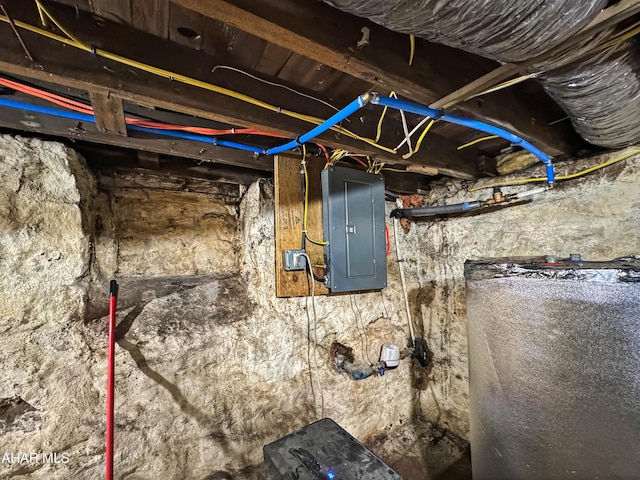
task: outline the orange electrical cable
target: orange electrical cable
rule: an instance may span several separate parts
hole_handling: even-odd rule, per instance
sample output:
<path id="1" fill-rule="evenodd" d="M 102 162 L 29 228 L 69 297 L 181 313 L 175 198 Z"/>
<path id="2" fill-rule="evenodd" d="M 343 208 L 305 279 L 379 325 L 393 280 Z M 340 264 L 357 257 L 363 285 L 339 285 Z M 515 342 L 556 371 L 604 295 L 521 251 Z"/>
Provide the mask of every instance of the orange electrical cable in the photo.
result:
<path id="1" fill-rule="evenodd" d="M 323 151 L 327 161 L 327 165 L 331 162 L 330 157 L 326 148 L 321 144 L 317 144 L 322 151 Z"/>
<path id="2" fill-rule="evenodd" d="M 80 102 L 74 101 L 58 95 L 25 85 L 6 79 L 0 77 L 0 85 L 2 85 L 17 91 L 46 100 L 61 106 L 83 113 L 88 113 L 93 114 L 93 108 Z"/>
<path id="3" fill-rule="evenodd" d="M 169 124 L 130 117 L 125 117 L 125 123 L 142 127 L 164 130 L 174 130 L 212 136 L 241 134 L 266 136 L 280 138 L 289 138 L 287 136 L 251 129 L 214 129 L 203 127 L 186 126 Z M 12 89 L 50 102 L 76 112 L 92 115 L 94 115 L 94 110 L 92 106 L 49 92 L 14 81 L 0 77 L 0 85 L 7 87 Z"/>
<path id="4" fill-rule="evenodd" d="M 354 160 L 364 167 L 367 168 L 369 168 L 369 166 L 363 162 L 363 161 L 358 158 L 354 156 L 350 156 L 347 158 L 350 158 Z"/>

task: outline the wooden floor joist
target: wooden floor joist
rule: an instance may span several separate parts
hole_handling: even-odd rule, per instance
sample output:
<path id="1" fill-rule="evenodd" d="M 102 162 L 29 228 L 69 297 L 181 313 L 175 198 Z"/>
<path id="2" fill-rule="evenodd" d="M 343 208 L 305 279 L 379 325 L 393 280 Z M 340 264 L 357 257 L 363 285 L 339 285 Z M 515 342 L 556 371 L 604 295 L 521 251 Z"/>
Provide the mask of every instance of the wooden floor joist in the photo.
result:
<path id="1" fill-rule="evenodd" d="M 485 73 L 490 67 L 476 56 L 440 45 L 430 44 L 424 55 L 418 52 L 412 67 L 407 62 L 409 46 L 408 36 L 392 32 L 367 20 L 349 15 L 320 2 L 311 0 L 172 0 L 178 4 L 247 32 L 372 84 L 382 92 L 392 91 L 428 106 L 458 86 L 462 86 Z M 579 138 L 568 125 L 549 125 L 554 119 L 549 111 L 528 98 L 509 90 L 461 107 L 460 114 L 476 117 L 504 127 L 522 136 L 552 155 L 573 153 Z M 361 29 L 364 25 L 370 30 L 370 45 L 360 49 L 355 46 L 362 36 Z"/>
<path id="2" fill-rule="evenodd" d="M 12 47 L 15 39 L 9 25 L 0 24 L 0 72 L 52 83 L 105 95 L 112 94 L 135 104 L 174 111 L 239 127 L 246 127 L 279 134 L 293 138 L 309 130 L 315 125 L 233 98 L 151 74 L 51 40 L 30 32 L 24 32 L 23 36 L 38 63 L 31 63 L 19 50 Z M 56 4 L 51 10 L 62 24 L 72 26 L 75 35 L 87 43 L 154 66 L 174 69 L 181 73 L 228 88 L 250 94 L 256 98 L 269 100 L 272 104 L 283 108 L 296 109 L 323 119 L 334 113 L 324 105 L 282 89 L 275 88 L 223 70 L 211 73 L 212 66 L 217 64 L 216 58 L 107 20 L 95 24 L 89 14 Z M 387 162 L 400 164 L 417 163 L 438 169 L 439 173 L 462 178 L 474 178 L 478 171 L 477 160 L 471 152 L 456 152 L 454 143 L 436 135 L 431 135 L 420 151 L 407 162 L 398 155 L 392 155 L 365 143 L 334 132 L 327 132 L 319 137 L 319 141 L 333 147 L 370 155 Z M 370 136 L 374 134 L 380 111 L 362 111 L 358 122 L 352 122 L 347 126 L 359 135 Z M 15 19 L 37 26 L 38 18 L 31 4 L 13 7 Z M 403 137 L 402 132 L 385 129 L 379 143 L 395 146 Z"/>
<path id="3" fill-rule="evenodd" d="M 42 114 L 25 112 L 13 109 L 2 109 L 0 117 L 0 127 L 16 131 L 24 131 L 61 138 L 66 138 L 77 141 L 93 142 L 99 144 L 193 159 L 208 162 L 266 171 L 273 171 L 273 161 L 271 156 L 261 156 L 259 162 L 251 153 L 197 142 L 158 138 L 151 135 L 136 132 L 132 132 L 128 137 L 99 132 L 95 124 L 79 122 L 73 120 L 57 118 Z"/>
<path id="4" fill-rule="evenodd" d="M 91 103 L 93 107 L 96 120 L 96 125 L 99 132 L 125 136 L 127 135 L 126 125 L 122 99 L 108 92 L 106 94 L 101 92 L 90 92 Z"/>

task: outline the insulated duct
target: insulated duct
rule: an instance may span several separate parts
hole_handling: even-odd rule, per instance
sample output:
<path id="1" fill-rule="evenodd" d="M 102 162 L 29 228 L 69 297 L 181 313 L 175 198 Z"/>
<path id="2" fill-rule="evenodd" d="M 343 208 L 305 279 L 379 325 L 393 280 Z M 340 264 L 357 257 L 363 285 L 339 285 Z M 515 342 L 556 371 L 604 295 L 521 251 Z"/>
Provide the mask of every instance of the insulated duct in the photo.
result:
<path id="1" fill-rule="evenodd" d="M 640 46 L 637 41 L 631 40 L 605 51 L 594 54 L 572 64 L 543 74 L 539 79 L 547 93 L 560 105 L 569 116 L 576 131 L 585 139 L 593 144 L 611 148 L 622 147 L 640 142 L 640 125 L 636 118 L 640 110 Z"/>
<path id="2" fill-rule="evenodd" d="M 538 55 L 566 40 L 573 32 L 593 19 L 606 4 L 608 0 L 324 0 L 336 8 L 370 20 L 394 31 L 419 36 L 435 43 L 439 43 L 504 62 L 519 62 Z"/>
<path id="3" fill-rule="evenodd" d="M 369 19 L 392 30 L 417 36 L 505 63 L 522 61 L 536 56 L 557 46 L 591 21 L 608 4 L 605 0 L 323 0 L 339 9 Z M 640 62 L 632 40 L 617 44 L 604 51 L 588 53 L 612 32 L 608 31 L 576 46 L 569 57 L 535 65 L 530 73 L 547 72 L 537 76 L 548 94 L 557 101 L 569 116 L 576 130 L 590 143 L 607 147 L 619 147 L 640 141 L 640 124 L 635 117 L 640 108 Z"/>

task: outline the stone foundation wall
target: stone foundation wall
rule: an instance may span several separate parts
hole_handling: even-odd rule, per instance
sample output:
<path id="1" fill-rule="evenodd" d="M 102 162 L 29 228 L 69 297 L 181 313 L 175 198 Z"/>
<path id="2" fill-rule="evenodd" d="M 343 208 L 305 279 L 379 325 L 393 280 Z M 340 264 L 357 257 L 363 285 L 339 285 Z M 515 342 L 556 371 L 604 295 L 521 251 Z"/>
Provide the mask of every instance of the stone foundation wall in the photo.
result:
<path id="1" fill-rule="evenodd" d="M 81 157 L 60 144 L 2 135 L 0 171 L 0 359 L 0 478 L 94 480 L 103 476 L 108 282 L 114 275 L 120 283 L 116 385 L 116 474 L 117 479 L 261 479 L 262 446 L 323 416 L 329 416 L 381 455 L 402 474 L 410 467 L 424 476 L 424 448 L 446 428 L 465 437 L 468 433 L 466 325 L 463 261 L 472 257 L 581 252 L 587 258 L 609 258 L 639 251 L 640 179 L 638 158 L 559 188 L 532 203 L 482 215 L 417 224 L 399 240 L 405 262 L 409 297 L 417 336 L 425 335 L 433 352 L 433 364 L 425 369 L 409 358 L 387 375 L 356 382 L 332 369 L 328 356 L 334 341 L 352 347 L 358 362 L 376 361 L 382 342 L 407 343 L 408 329 L 395 253 L 390 255 L 388 286 L 383 292 L 315 298 L 275 299 L 273 187 L 269 181 L 253 183 L 237 206 L 206 194 L 135 190 L 116 196 L 100 191 Z M 475 197 L 453 183 L 435 189 L 430 200 L 451 203 Z M 16 455 L 33 454 L 37 457 L 15 461 Z M 434 433 L 425 418 L 441 426 Z"/>
<path id="2" fill-rule="evenodd" d="M 434 363 L 427 390 L 421 394 L 420 405 L 426 417 L 468 439 L 468 384 L 466 318 L 466 292 L 463 267 L 465 260 L 486 257 L 534 256 L 551 254 L 566 258 L 571 253 L 581 253 L 584 260 L 608 260 L 625 255 L 640 254 L 640 154 L 624 161 L 575 180 L 559 182 L 554 190 L 535 197 L 531 202 L 491 212 L 414 224 L 409 234 L 401 237 L 401 250 L 411 253 L 408 259 L 407 278 L 410 291 L 414 291 L 414 308 L 419 311 L 418 324 L 426 333 L 429 344 L 434 352 Z M 449 204 L 491 197 L 491 189 L 469 193 L 462 182 L 452 181 L 433 189 L 426 200 L 429 205 Z M 578 171 L 619 156 L 622 152 L 576 162 L 569 162 L 558 167 L 559 175 Z M 508 179 L 545 176 L 540 167 L 506 177 Z M 528 190 L 541 184 L 503 188 L 505 193 Z M 474 187 L 495 183 L 489 179 L 467 187 Z"/>
<path id="3" fill-rule="evenodd" d="M 3 273 L 0 312 L 2 376 L 0 380 L 0 454 L 36 453 L 36 461 L 6 461 L 0 464 L 0 478 L 95 480 L 103 475 L 108 281 L 115 275 L 120 285 L 116 362 L 116 474 L 124 480 L 165 479 L 261 478 L 262 446 L 326 415 L 334 419 L 356 437 L 380 445 L 384 432 L 420 416 L 420 406 L 412 385 L 415 374 L 422 375 L 422 368 L 408 359 L 388 375 L 357 382 L 333 370 L 328 359 L 331 343 L 340 342 L 353 348 L 357 361 L 376 360 L 382 342 L 406 343 L 406 320 L 400 313 L 397 273 L 391 272 L 391 288 L 382 293 L 316 298 L 314 319 L 311 298 L 275 299 L 273 187 L 267 180 L 251 185 L 240 205 L 229 205 L 209 195 L 142 190 L 111 196 L 98 190 L 82 159 L 60 144 L 0 136 L 0 145 L 5 154 L 0 173 L 3 215 L 0 230 L 0 262 Z M 59 464 L 42 460 L 51 453 L 58 453 Z M 312 347 L 317 324 L 318 352 Z"/>

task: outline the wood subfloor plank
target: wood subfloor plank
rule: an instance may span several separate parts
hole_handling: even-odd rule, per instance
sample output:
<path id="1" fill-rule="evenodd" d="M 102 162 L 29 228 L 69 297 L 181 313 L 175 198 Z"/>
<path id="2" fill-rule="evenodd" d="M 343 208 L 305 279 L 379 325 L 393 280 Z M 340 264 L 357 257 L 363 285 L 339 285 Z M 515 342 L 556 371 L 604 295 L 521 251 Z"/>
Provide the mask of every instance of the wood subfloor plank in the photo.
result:
<path id="1" fill-rule="evenodd" d="M 95 14 L 101 17 L 119 22 L 119 23 L 130 24 L 132 19 L 131 10 L 131 0 L 91 0 Z"/>
<path id="2" fill-rule="evenodd" d="M 169 32 L 169 2 L 166 0 L 131 0 L 132 23 L 134 27 L 162 38 L 168 38 Z"/>

